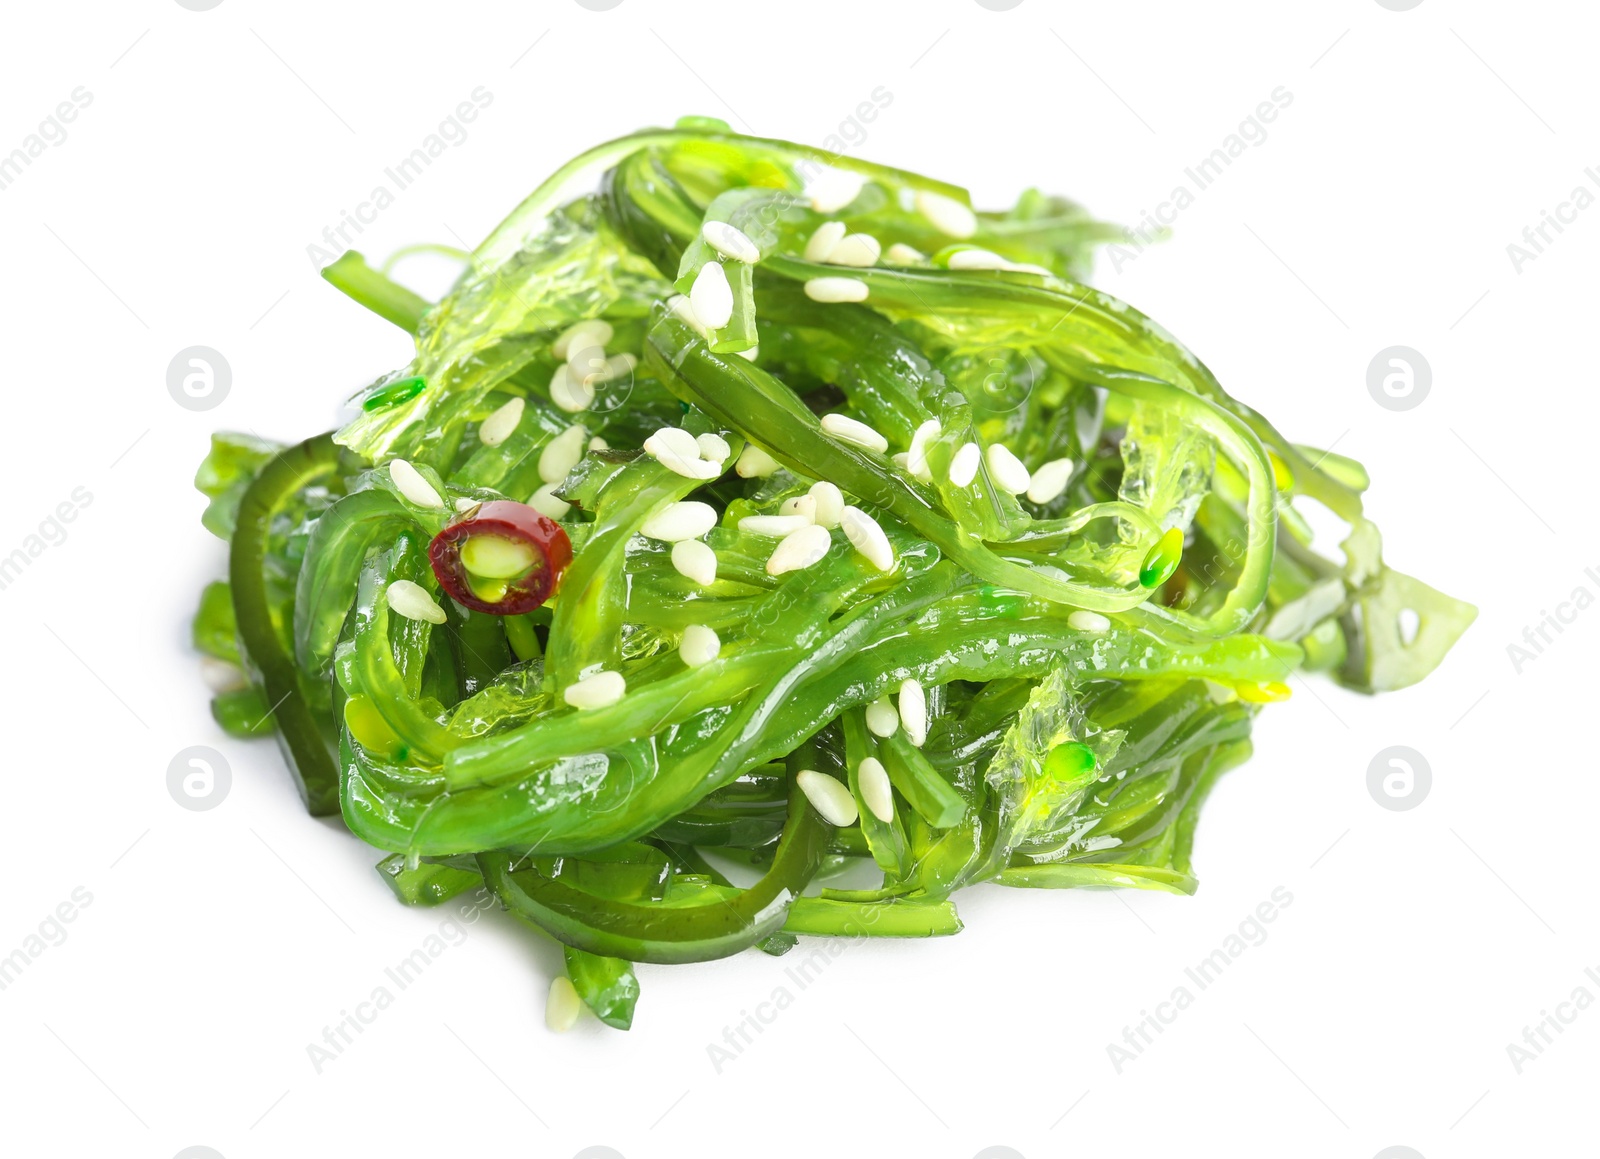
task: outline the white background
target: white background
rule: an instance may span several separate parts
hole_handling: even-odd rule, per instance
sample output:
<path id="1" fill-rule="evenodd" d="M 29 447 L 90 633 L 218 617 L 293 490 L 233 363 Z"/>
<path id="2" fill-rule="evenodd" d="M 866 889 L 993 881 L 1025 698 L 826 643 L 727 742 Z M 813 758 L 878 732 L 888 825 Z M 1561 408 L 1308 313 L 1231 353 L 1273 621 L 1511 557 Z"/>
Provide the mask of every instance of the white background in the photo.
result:
<path id="1" fill-rule="evenodd" d="M 626 1 L 607 13 L 564 2 L 333 5 L 230 0 L 199 14 L 166 0 L 13 7 L 0 72 L 0 153 L 12 149 L 79 84 L 94 102 L 0 197 L 5 437 L 4 555 L 79 486 L 94 500 L 1 598 L 8 747 L 0 956 L 18 947 L 77 886 L 94 900 L 0 997 L 0 1146 L 7 1154 L 159 1157 L 204 1144 L 230 1159 L 275 1155 L 572 1154 L 603 1144 L 624 1155 L 974 1153 L 1351 1157 L 1405 1144 L 1427 1158 L 1590 1154 L 1600 1012 L 1586 1011 L 1519 1074 L 1505 1048 L 1600 968 L 1593 893 L 1597 611 L 1585 611 L 1519 675 L 1506 647 L 1580 585 L 1600 594 L 1592 448 L 1599 411 L 1589 345 L 1600 211 L 1586 212 L 1518 274 L 1505 248 L 1600 165 L 1589 6 L 1425 2 L 1409 13 L 1349 3 L 1062 5 L 808 3 L 802 7 Z M 1097 282 L 1160 320 L 1293 438 L 1363 459 L 1392 563 L 1480 606 L 1482 616 L 1440 672 L 1418 689 L 1369 700 L 1313 680 L 1260 718 L 1255 759 L 1221 781 L 1198 832 L 1198 896 L 978 890 L 959 896 L 966 932 L 941 942 L 850 947 L 803 993 L 763 954 L 687 968 L 641 967 L 644 995 L 629 1034 L 587 1020 L 563 1038 L 543 1029 L 542 1000 L 559 955 L 498 913 L 486 915 L 321 1075 L 306 1049 L 437 927 L 442 915 L 397 906 L 356 840 L 303 813 L 273 745 L 229 740 L 212 723 L 186 632 L 198 589 L 225 564 L 189 482 L 214 427 L 294 440 L 330 426 L 338 399 L 406 358 L 406 337 L 320 283 L 305 250 L 480 84 L 493 105 L 358 241 L 371 256 L 417 240 L 474 243 L 547 172 L 590 143 L 693 111 L 764 134 L 820 143 L 878 85 L 894 94 L 857 153 L 967 183 L 981 205 L 1004 205 L 1030 183 L 1074 196 L 1107 219 L 1136 222 L 1279 85 L 1294 102 L 1177 222 L 1173 238 Z M 1119 1075 L 1106 1050 L 1280 885 L 1294 900 L 1254 946 Z M 181 810 L 166 791 L 167 762 L 192 743 L 220 748 L 233 768 L 232 794 L 213 812 Z M 1411 812 L 1380 809 L 1365 788 L 1369 760 L 1393 743 L 1417 748 L 1433 767 L 1432 794 Z M 167 395 L 166 364 L 193 343 L 223 351 L 235 378 L 221 407 L 191 414 Z M 1394 414 L 1367 394 L 1366 364 L 1393 343 L 1421 350 L 1434 372 L 1426 402 Z M 797 1000 L 719 1074 L 706 1048 L 782 984 Z"/>

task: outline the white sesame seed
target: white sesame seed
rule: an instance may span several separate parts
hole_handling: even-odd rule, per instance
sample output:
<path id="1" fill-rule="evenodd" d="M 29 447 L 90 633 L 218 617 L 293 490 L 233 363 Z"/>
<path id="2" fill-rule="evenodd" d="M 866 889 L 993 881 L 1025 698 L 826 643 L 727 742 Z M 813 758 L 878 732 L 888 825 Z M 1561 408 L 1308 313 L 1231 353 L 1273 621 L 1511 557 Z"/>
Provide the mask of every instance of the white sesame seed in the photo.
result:
<path id="1" fill-rule="evenodd" d="M 390 609 L 399 615 L 411 620 L 442 624 L 446 622 L 446 614 L 423 587 L 410 580 L 395 580 L 387 586 L 386 595 Z"/>
<path id="2" fill-rule="evenodd" d="M 1047 276 L 1054 276 L 1054 271 L 1041 265 L 1026 263 L 1014 263 L 1008 262 L 1003 268 L 1012 272 L 1019 272 Z"/>
<path id="3" fill-rule="evenodd" d="M 670 543 L 699 538 L 717 524 L 716 510 L 702 501 L 680 501 L 669 503 L 646 519 L 641 526 L 640 533 L 647 537 Z"/>
<path id="4" fill-rule="evenodd" d="M 763 515 L 749 516 L 739 519 L 738 528 L 745 533 L 775 538 L 784 538 L 795 532 L 812 525 L 814 520 L 800 513 L 789 515 Z"/>
<path id="5" fill-rule="evenodd" d="M 547 517 L 558 522 L 570 512 L 571 504 L 554 495 L 554 491 L 559 484 L 547 483 L 538 488 L 528 500 L 528 505 Z"/>
<path id="6" fill-rule="evenodd" d="M 892 786 L 884 765 L 876 757 L 866 757 L 860 763 L 857 769 L 858 787 L 863 801 L 871 813 L 886 824 L 894 819 L 894 806 Z"/>
<path id="7" fill-rule="evenodd" d="M 1001 443 L 992 443 L 986 449 L 986 458 L 991 476 L 1001 489 L 1013 495 L 1026 492 L 1031 484 L 1030 475 L 1026 467 L 1007 446 Z"/>
<path id="8" fill-rule="evenodd" d="M 541 452 L 538 467 L 540 477 L 546 483 L 557 484 L 562 482 L 583 457 L 586 433 L 581 425 L 574 424 L 551 440 Z"/>
<path id="9" fill-rule="evenodd" d="M 607 359 L 604 347 L 590 345 L 580 348 L 574 347 L 570 352 L 566 365 L 569 379 L 576 382 L 592 385 L 599 381 L 606 369 Z"/>
<path id="10" fill-rule="evenodd" d="M 630 374 L 637 366 L 638 357 L 628 352 L 620 352 L 607 358 L 591 373 L 584 380 L 589 387 L 607 383 Z"/>
<path id="11" fill-rule="evenodd" d="M 766 572 L 774 576 L 809 567 L 824 559 L 831 545 L 831 539 L 828 530 L 810 523 L 787 534 L 770 556 L 766 564 Z"/>
<path id="12" fill-rule="evenodd" d="M 820 424 L 823 430 L 836 439 L 878 453 L 887 452 L 888 440 L 869 425 L 842 414 L 828 414 L 821 417 Z"/>
<path id="13" fill-rule="evenodd" d="M 681 458 L 693 460 L 700 457 L 700 448 L 695 436 L 686 430 L 671 426 L 659 428 L 645 440 L 643 446 L 646 451 L 654 455 L 660 452 L 669 452 Z"/>
<path id="14" fill-rule="evenodd" d="M 570 1030 L 576 1023 L 581 1013 L 582 1001 L 570 979 L 564 975 L 559 975 L 552 980 L 548 993 L 545 1011 L 545 1024 L 549 1030 L 560 1033 Z"/>
<path id="15" fill-rule="evenodd" d="M 395 459 L 390 464 L 390 478 L 405 499 L 418 506 L 429 508 L 443 508 L 446 504 L 435 489 L 407 460 Z"/>
<path id="16" fill-rule="evenodd" d="M 699 539 L 685 539 L 673 544 L 671 551 L 671 561 L 675 569 L 682 575 L 703 587 L 708 587 L 715 582 L 717 574 L 717 558 L 713 549 Z"/>
<path id="17" fill-rule="evenodd" d="M 829 166 L 823 166 L 805 178 L 806 194 L 814 211 L 824 214 L 835 213 L 849 205 L 859 194 L 865 182 L 865 178 L 861 174 Z"/>
<path id="18" fill-rule="evenodd" d="M 499 446 L 513 433 L 520 421 L 525 409 L 525 400 L 519 397 L 514 397 L 498 408 L 481 423 L 479 429 L 479 440 L 483 445 L 491 447 Z"/>
<path id="19" fill-rule="evenodd" d="M 891 462 L 897 467 L 901 469 L 906 469 L 909 457 L 907 452 L 897 452 L 891 455 Z"/>
<path id="20" fill-rule="evenodd" d="M 834 777 L 814 770 L 800 770 L 796 776 L 796 782 L 818 813 L 829 823 L 837 827 L 846 827 L 855 823 L 859 815 L 854 799 L 847 787 Z"/>
<path id="21" fill-rule="evenodd" d="M 952 459 L 949 469 L 949 480 L 955 487 L 966 487 L 973 482 L 980 464 L 981 452 L 977 444 L 972 441 L 962 445 Z"/>
<path id="22" fill-rule="evenodd" d="M 685 628 L 681 638 L 679 651 L 680 657 L 689 668 L 696 668 L 702 666 L 717 658 L 720 652 L 721 642 L 716 632 L 708 626 L 693 624 Z"/>
<path id="23" fill-rule="evenodd" d="M 885 533 L 875 519 L 857 507 L 846 505 L 841 511 L 840 527 L 854 548 L 881 572 L 891 571 L 895 565 L 894 553 Z"/>
<path id="24" fill-rule="evenodd" d="M 557 368 L 550 381 L 548 390 L 552 403 L 564 412 L 577 413 L 585 410 L 594 402 L 595 392 L 592 383 L 573 377 L 568 365 L 564 363 Z"/>
<path id="25" fill-rule="evenodd" d="M 907 455 L 905 466 L 908 471 L 923 482 L 931 482 L 932 476 L 926 457 L 927 444 L 942 432 L 941 421 L 936 418 L 923 422 L 914 432 Z"/>
<path id="26" fill-rule="evenodd" d="M 594 436 L 589 441 L 587 445 L 589 451 L 603 451 L 609 449 L 609 444 L 606 439 L 600 436 Z"/>
<path id="27" fill-rule="evenodd" d="M 804 284 L 804 290 L 808 298 L 823 303 L 859 302 L 867 299 L 869 291 L 866 283 L 853 278 L 829 276 L 809 279 Z"/>
<path id="28" fill-rule="evenodd" d="M 779 516 L 804 516 L 808 522 L 816 522 L 816 500 L 809 495 L 794 496 L 784 500 L 779 509 Z"/>
<path id="29" fill-rule="evenodd" d="M 698 451 L 702 458 L 720 463 L 724 462 L 731 456 L 731 449 L 728 443 L 718 434 L 707 432 L 696 436 Z"/>
<path id="30" fill-rule="evenodd" d="M 743 350 L 733 352 L 739 357 L 750 362 L 755 362 L 759 355 L 759 345 L 755 345 Z"/>
<path id="31" fill-rule="evenodd" d="M 1075 630 L 1087 633 L 1102 633 L 1108 631 L 1111 625 L 1108 618 L 1102 614 L 1086 610 L 1075 610 L 1068 617 L 1068 625 Z"/>
<path id="32" fill-rule="evenodd" d="M 885 693 L 866 707 L 865 718 L 868 729 L 876 736 L 884 738 L 892 736 L 897 730 L 900 724 L 898 713 Z"/>
<path id="33" fill-rule="evenodd" d="M 737 475 L 742 478 L 761 478 L 770 476 L 778 470 L 780 465 L 768 452 L 753 443 L 747 443 L 736 463 L 735 470 Z"/>
<path id="34" fill-rule="evenodd" d="M 248 686 L 248 677 L 238 665 L 215 657 L 202 655 L 199 666 L 202 679 L 209 689 L 216 694 L 222 694 L 238 690 Z"/>
<path id="35" fill-rule="evenodd" d="M 672 471 L 687 478 L 706 480 L 717 478 L 723 472 L 721 463 L 701 460 L 700 447 L 694 436 L 681 428 L 665 427 L 659 429 L 643 442 L 643 449 Z"/>
<path id="36" fill-rule="evenodd" d="M 915 194 L 914 203 L 917 211 L 942 233 L 961 239 L 972 236 L 977 230 L 977 218 L 971 209 L 960 202 L 946 196 L 929 191 L 920 191 Z"/>
<path id="37" fill-rule="evenodd" d="M 552 344 L 552 354 L 559 360 L 566 360 L 572 351 L 596 346 L 603 347 L 612 340 L 614 334 L 613 327 L 602 319 L 592 319 L 578 322 L 566 329 Z"/>
<path id="38" fill-rule="evenodd" d="M 860 233 L 848 234 L 837 243 L 829 253 L 827 260 L 829 264 L 844 265 L 854 267 L 870 267 L 875 265 L 881 255 L 881 244 L 871 235 Z"/>
<path id="39" fill-rule="evenodd" d="M 948 268 L 954 270 L 997 270 L 1006 268 L 1012 263 L 1000 255 L 985 249 L 974 248 L 958 251 L 950 255 L 947 262 Z"/>
<path id="40" fill-rule="evenodd" d="M 701 230 L 701 237 L 722 256 L 747 264 L 752 264 L 760 260 L 760 250 L 745 233 L 728 223 L 719 221 L 704 221 Z"/>
<path id="41" fill-rule="evenodd" d="M 885 255 L 890 263 L 898 265 L 914 265 L 926 262 L 926 256 L 912 246 L 902 243 L 895 243 L 889 247 Z"/>
<path id="42" fill-rule="evenodd" d="M 1059 458 L 1042 464 L 1032 475 L 1027 494 L 1028 499 L 1037 504 L 1047 504 L 1061 495 L 1067 486 L 1074 468 L 1073 460 L 1069 458 Z"/>
<path id="43" fill-rule="evenodd" d="M 463 496 L 457 498 L 454 503 L 455 510 L 459 513 L 465 513 L 480 505 L 484 501 L 470 496 Z"/>
<path id="44" fill-rule="evenodd" d="M 830 529 L 839 525 L 844 506 L 843 494 L 835 484 L 825 481 L 819 481 L 810 488 L 807 498 L 813 501 L 813 517 L 815 522 Z"/>
<path id="45" fill-rule="evenodd" d="M 626 680 L 620 672 L 603 670 L 591 674 L 564 689 L 563 698 L 569 706 L 582 710 L 599 709 L 615 704 L 622 699 L 626 691 Z"/>
<path id="46" fill-rule="evenodd" d="M 691 288 L 690 302 L 696 316 L 703 326 L 711 330 L 723 328 L 730 322 L 734 304 L 732 290 L 720 262 L 707 262 L 698 273 Z"/>
<path id="47" fill-rule="evenodd" d="M 803 255 L 807 262 L 826 263 L 834 248 L 846 235 L 847 227 L 842 221 L 828 221 L 819 226 L 809 239 Z"/>
<path id="48" fill-rule="evenodd" d="M 910 742 L 919 747 L 924 743 L 927 733 L 927 706 L 925 690 L 917 680 L 908 678 L 900 685 L 897 701 L 899 718 Z"/>
<path id="49" fill-rule="evenodd" d="M 708 337 L 708 331 L 695 313 L 688 297 L 678 294 L 669 298 L 667 304 L 669 311 L 681 321 L 692 328 L 703 337 Z"/>

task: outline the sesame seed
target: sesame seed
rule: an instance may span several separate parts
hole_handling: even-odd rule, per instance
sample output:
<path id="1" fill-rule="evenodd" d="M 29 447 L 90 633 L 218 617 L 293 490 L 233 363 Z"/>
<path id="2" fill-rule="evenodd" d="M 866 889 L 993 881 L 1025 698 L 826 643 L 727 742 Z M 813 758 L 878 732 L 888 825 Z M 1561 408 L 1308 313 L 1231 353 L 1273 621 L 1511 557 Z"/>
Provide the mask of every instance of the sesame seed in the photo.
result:
<path id="1" fill-rule="evenodd" d="M 696 441 L 699 453 L 704 459 L 721 463 L 726 461 L 731 456 L 731 449 L 728 443 L 720 435 L 708 432 L 696 436 Z"/>
<path id="2" fill-rule="evenodd" d="M 613 339 L 614 331 L 610 324 L 600 319 L 592 319 L 578 322 L 566 329 L 553 343 L 551 353 L 559 360 L 566 360 L 572 351 L 596 346 L 603 347 Z"/>
<path id="3" fill-rule="evenodd" d="M 715 582 L 717 574 L 717 558 L 713 549 L 699 539 L 686 539 L 673 544 L 671 551 L 671 563 L 680 574 L 703 587 L 709 587 Z"/>
<path id="4" fill-rule="evenodd" d="M 609 449 L 609 444 L 606 439 L 600 436 L 594 436 L 589 441 L 587 445 L 589 451 L 603 451 Z"/>
<path id="5" fill-rule="evenodd" d="M 814 521 L 823 527 L 832 528 L 838 526 L 843 512 L 844 502 L 842 492 L 835 484 L 825 481 L 819 481 L 810 488 L 807 496 L 812 502 Z"/>
<path id="6" fill-rule="evenodd" d="M 701 237 L 722 256 L 747 264 L 758 262 L 761 256 L 759 248 L 745 233 L 728 223 L 719 221 L 704 221 L 701 230 Z"/>
<path id="7" fill-rule="evenodd" d="M 800 770 L 796 776 L 796 782 L 817 812 L 829 823 L 837 827 L 846 827 L 855 823 L 859 815 L 854 799 L 847 787 L 834 777 L 814 770 Z"/>
<path id="8" fill-rule="evenodd" d="M 548 993 L 545 1011 L 545 1024 L 549 1030 L 560 1033 L 570 1030 L 576 1023 L 581 1013 L 582 1001 L 574 985 L 566 975 L 560 975 L 553 979 Z"/>
<path id="9" fill-rule="evenodd" d="M 890 263 L 898 265 L 915 265 L 927 262 L 926 256 L 912 246 L 902 243 L 895 243 L 889 247 L 885 255 Z"/>
<path id="10" fill-rule="evenodd" d="M 887 823 L 894 819 L 894 805 L 892 787 L 885 766 L 875 756 L 862 759 L 857 768 L 858 785 L 861 797 L 870 812 L 882 822 Z"/>
<path id="11" fill-rule="evenodd" d="M 813 524 L 813 519 L 801 514 L 789 515 L 764 515 L 748 516 L 740 519 L 738 525 L 740 531 L 751 534 L 775 538 L 782 538 Z"/>
<path id="12" fill-rule="evenodd" d="M 899 728 L 900 720 L 897 712 L 885 693 L 865 708 L 865 720 L 868 728 L 874 735 L 884 738 L 892 736 Z"/>
<path id="13" fill-rule="evenodd" d="M 640 533 L 646 537 L 670 543 L 699 538 L 717 524 L 717 512 L 708 504 L 696 501 L 670 502 L 646 519 L 640 527 Z"/>
<path id="14" fill-rule="evenodd" d="M 685 459 L 697 459 L 700 455 L 699 445 L 694 435 L 684 429 L 675 427 L 663 427 L 658 429 L 644 441 L 643 447 L 648 452 L 654 455 L 660 452 L 668 452 Z"/>
<path id="15" fill-rule="evenodd" d="M 479 440 L 484 446 L 495 447 L 501 445 L 513 433 L 520 421 L 525 409 L 525 400 L 519 397 L 514 397 L 498 408 L 479 425 Z"/>
<path id="16" fill-rule="evenodd" d="M 986 457 L 990 473 L 997 485 L 1003 490 L 1014 495 L 1026 492 L 1032 482 L 1026 466 L 1002 443 L 994 443 L 987 446 Z"/>
<path id="17" fill-rule="evenodd" d="M 722 462 L 711 462 L 700 459 L 700 446 L 694 435 L 680 428 L 665 427 L 659 429 L 643 442 L 643 449 L 660 463 L 679 475 L 689 478 L 704 480 L 714 479 L 722 473 Z"/>
<path id="18" fill-rule="evenodd" d="M 697 668 L 709 663 L 719 655 L 721 644 L 717 633 L 708 626 L 693 624 L 685 628 L 681 638 L 679 651 L 680 657 L 689 668 Z"/>
<path id="19" fill-rule="evenodd" d="M 395 580 L 387 586 L 386 595 L 390 609 L 404 618 L 436 624 L 446 623 L 446 614 L 425 589 L 413 581 L 405 580 Z"/>
<path id="20" fill-rule="evenodd" d="M 894 553 L 885 533 L 875 519 L 857 507 L 846 505 L 841 511 L 840 527 L 854 548 L 882 573 L 892 570 L 895 565 Z"/>
<path id="21" fill-rule="evenodd" d="M 973 248 L 958 251 L 950 255 L 947 262 L 948 268 L 954 270 L 998 270 L 1007 268 L 1011 263 L 1005 257 L 985 249 Z"/>
<path id="22" fill-rule="evenodd" d="M 551 440 L 541 452 L 538 464 L 539 475 L 545 483 L 555 484 L 564 481 L 573 468 L 580 462 L 583 456 L 586 433 L 581 425 L 574 424 Z"/>
<path id="23" fill-rule="evenodd" d="M 733 352 L 739 357 L 750 362 L 755 362 L 759 354 L 759 345 Z"/>
<path id="24" fill-rule="evenodd" d="M 768 452 L 753 443 L 747 443 L 737 461 L 735 468 L 736 474 L 742 478 L 762 478 L 770 476 L 779 469 L 780 465 Z"/>
<path id="25" fill-rule="evenodd" d="M 1086 610 L 1075 610 L 1068 617 L 1068 625 L 1075 630 L 1087 633 L 1102 633 L 1108 631 L 1111 625 L 1108 618 L 1102 614 Z"/>
<path id="26" fill-rule="evenodd" d="M 973 442 L 964 443 L 952 459 L 949 469 L 949 480 L 955 487 L 966 487 L 973 482 L 980 464 L 981 453 L 977 444 Z"/>
<path id="27" fill-rule="evenodd" d="M 670 312 L 681 321 L 692 328 L 703 337 L 708 337 L 708 331 L 695 313 L 688 297 L 677 293 L 668 299 L 667 306 Z"/>
<path id="28" fill-rule="evenodd" d="M 721 264 L 717 262 L 707 262 L 698 273 L 691 288 L 690 302 L 696 316 L 704 327 L 715 330 L 726 327 L 731 319 L 734 304 L 732 290 Z"/>
<path id="29" fill-rule="evenodd" d="M 881 244 L 869 234 L 856 233 L 845 236 L 833 248 L 826 259 L 829 264 L 844 265 L 854 267 L 870 267 L 875 265 L 881 255 Z"/>
<path id="30" fill-rule="evenodd" d="M 594 401 L 595 393 L 593 385 L 585 380 L 574 378 L 567 364 L 561 364 L 553 374 L 548 389 L 552 403 L 565 412 L 576 413 L 586 410 Z"/>
<path id="31" fill-rule="evenodd" d="M 638 358 L 630 352 L 620 352 L 605 359 L 603 363 L 585 378 L 584 382 L 591 388 L 596 385 L 608 383 L 629 374 L 637 367 Z"/>
<path id="32" fill-rule="evenodd" d="M 932 482 L 932 474 L 926 458 L 927 444 L 942 433 L 942 423 L 935 417 L 924 422 L 914 432 L 907 455 L 905 466 L 908 471 L 923 482 Z"/>
<path id="33" fill-rule="evenodd" d="M 832 214 L 848 206 L 859 194 L 866 180 L 861 174 L 830 166 L 822 166 L 805 178 L 806 195 L 814 211 L 824 214 Z"/>
<path id="34" fill-rule="evenodd" d="M 547 483 L 538 488 L 528 500 L 528 505 L 547 517 L 558 522 L 568 514 L 572 505 L 556 496 L 554 492 L 559 484 Z"/>
<path id="35" fill-rule="evenodd" d="M 823 559 L 831 546 L 831 538 L 827 530 L 814 524 L 808 524 L 787 534 L 770 556 L 766 564 L 767 574 L 775 576 L 810 567 Z"/>
<path id="36" fill-rule="evenodd" d="M 804 516 L 808 522 L 816 522 L 816 503 L 814 498 L 809 495 L 794 496 L 783 501 L 779 509 L 779 516 Z"/>
<path id="37" fill-rule="evenodd" d="M 929 191 L 920 191 L 915 194 L 914 204 L 918 212 L 943 234 L 962 239 L 972 236 L 977 230 L 977 217 L 969 207 L 949 197 Z"/>
<path id="38" fill-rule="evenodd" d="M 482 500 L 469 496 L 463 496 L 457 498 L 454 503 L 455 510 L 459 513 L 465 513 L 481 505 Z"/>
<path id="39" fill-rule="evenodd" d="M 1027 494 L 1028 499 L 1037 504 L 1046 504 L 1057 498 L 1065 491 L 1074 468 L 1074 464 L 1072 458 L 1059 458 L 1042 464 L 1032 475 Z"/>
<path id="40" fill-rule="evenodd" d="M 842 221 L 828 221 L 819 226 L 809 239 L 803 255 L 805 261 L 817 263 L 826 263 L 834 248 L 846 235 L 847 227 Z"/>
<path id="41" fill-rule="evenodd" d="M 911 743 L 919 747 L 924 743 L 927 733 L 927 706 L 925 690 L 917 680 L 907 678 L 900 686 L 897 702 L 899 718 Z"/>
<path id="42" fill-rule="evenodd" d="M 582 710 L 598 709 L 613 705 L 622 699 L 626 691 L 626 681 L 620 672 L 603 670 L 591 674 L 564 689 L 563 698 L 569 706 Z"/>
<path id="43" fill-rule="evenodd" d="M 804 290 L 808 298 L 823 303 L 859 302 L 867 299 L 869 290 L 865 283 L 853 278 L 831 277 L 811 278 L 804 283 Z"/>
<path id="44" fill-rule="evenodd" d="M 248 680 L 243 670 L 237 665 L 215 657 L 202 655 L 199 664 L 202 680 L 213 693 L 220 694 L 236 691 L 248 686 Z"/>
<path id="45" fill-rule="evenodd" d="M 1044 276 L 1054 276 L 1054 271 L 1044 266 L 1028 263 L 1008 263 L 1003 268 L 1011 272 L 1017 272 L 1033 274 Z"/>
<path id="46" fill-rule="evenodd" d="M 828 414 L 821 417 L 820 424 L 823 430 L 836 439 L 878 453 L 887 452 L 888 440 L 869 425 L 842 414 Z"/>
<path id="47" fill-rule="evenodd" d="M 890 456 L 892 464 L 901 469 L 906 469 L 909 457 L 907 452 L 896 452 Z"/>
<path id="48" fill-rule="evenodd" d="M 595 384 L 605 372 L 607 357 L 603 347 L 591 345 L 572 349 L 566 364 L 569 380 L 590 385 Z"/>
<path id="49" fill-rule="evenodd" d="M 435 489 L 407 460 L 395 459 L 390 464 L 390 478 L 405 499 L 419 507 L 432 508 L 443 508 L 446 504 Z"/>

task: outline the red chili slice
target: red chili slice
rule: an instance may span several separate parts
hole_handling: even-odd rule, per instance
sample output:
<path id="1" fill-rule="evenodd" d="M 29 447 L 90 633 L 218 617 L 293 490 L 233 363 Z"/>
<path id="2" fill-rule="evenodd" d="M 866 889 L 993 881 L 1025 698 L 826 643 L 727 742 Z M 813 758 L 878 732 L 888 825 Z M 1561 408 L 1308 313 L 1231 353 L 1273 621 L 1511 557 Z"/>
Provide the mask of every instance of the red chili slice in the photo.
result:
<path id="1" fill-rule="evenodd" d="M 444 528 L 432 541 L 428 550 L 431 567 L 445 592 L 468 609 L 495 615 L 516 615 L 538 608 L 552 595 L 572 558 L 571 540 L 557 523 L 525 504 L 507 500 L 485 502 L 465 518 Z"/>

